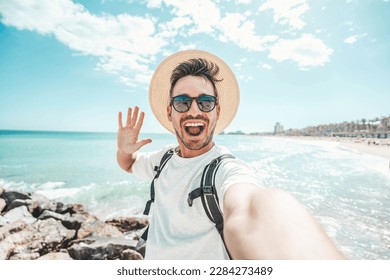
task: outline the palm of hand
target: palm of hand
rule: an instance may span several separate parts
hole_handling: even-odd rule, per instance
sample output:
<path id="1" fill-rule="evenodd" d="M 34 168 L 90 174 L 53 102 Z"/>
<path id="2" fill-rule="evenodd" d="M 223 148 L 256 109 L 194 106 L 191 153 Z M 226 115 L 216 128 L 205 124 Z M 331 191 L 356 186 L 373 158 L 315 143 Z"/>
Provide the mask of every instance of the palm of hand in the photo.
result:
<path id="1" fill-rule="evenodd" d="M 139 150 L 143 146 L 151 142 L 151 139 L 145 139 L 141 141 L 138 141 L 138 137 L 143 123 L 144 115 L 142 111 L 138 119 L 139 108 L 136 106 L 133 113 L 133 109 L 129 107 L 127 117 L 126 124 L 127 125 L 123 126 L 122 119 L 122 113 L 119 111 L 118 120 L 119 127 L 118 131 L 117 140 L 118 149 L 121 153 L 132 154 Z"/>

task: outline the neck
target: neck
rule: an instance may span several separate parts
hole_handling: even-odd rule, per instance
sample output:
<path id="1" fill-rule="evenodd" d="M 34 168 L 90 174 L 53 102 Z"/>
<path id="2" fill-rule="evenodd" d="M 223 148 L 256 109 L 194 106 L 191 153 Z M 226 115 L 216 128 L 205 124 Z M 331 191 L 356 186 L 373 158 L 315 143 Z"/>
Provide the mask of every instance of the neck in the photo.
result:
<path id="1" fill-rule="evenodd" d="M 209 141 L 211 142 L 204 147 L 200 149 L 196 150 L 191 150 L 186 147 L 185 146 L 183 143 L 179 142 L 179 148 L 178 146 L 179 152 L 178 150 L 178 155 L 183 158 L 191 158 L 199 156 L 206 153 L 212 149 L 215 144 L 213 141 Z"/>

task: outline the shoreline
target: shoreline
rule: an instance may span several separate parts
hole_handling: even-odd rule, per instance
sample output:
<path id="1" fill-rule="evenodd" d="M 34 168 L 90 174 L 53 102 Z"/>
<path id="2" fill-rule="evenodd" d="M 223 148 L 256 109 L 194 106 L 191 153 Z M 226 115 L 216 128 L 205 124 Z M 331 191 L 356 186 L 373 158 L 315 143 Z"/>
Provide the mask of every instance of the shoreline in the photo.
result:
<path id="1" fill-rule="evenodd" d="M 338 143 L 343 147 L 347 148 L 356 152 L 378 156 L 386 159 L 390 161 L 390 143 L 390 139 L 363 138 L 353 138 L 331 137 L 326 137 L 304 136 L 266 136 L 269 137 L 275 137 L 280 138 L 293 139 L 305 141 L 323 141 L 334 142 Z M 390 162 L 389 163 L 389 169 L 390 167 Z"/>

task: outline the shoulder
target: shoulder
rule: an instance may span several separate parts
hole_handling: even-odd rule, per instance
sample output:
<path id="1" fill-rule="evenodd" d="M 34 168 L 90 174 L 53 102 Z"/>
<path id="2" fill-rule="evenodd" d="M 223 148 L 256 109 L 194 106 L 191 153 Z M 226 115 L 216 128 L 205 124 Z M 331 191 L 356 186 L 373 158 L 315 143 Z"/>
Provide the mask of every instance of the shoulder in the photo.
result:
<path id="1" fill-rule="evenodd" d="M 155 174 L 154 171 L 154 167 L 159 165 L 162 158 L 167 151 L 175 147 L 174 145 L 169 145 L 165 146 L 159 150 L 148 152 L 138 152 L 136 155 L 136 159 L 132 166 L 132 170 L 134 175 L 140 179 L 145 180 L 149 180 L 153 178 Z"/>
<path id="2" fill-rule="evenodd" d="M 163 156 L 164 154 L 170 150 L 175 148 L 175 145 L 171 144 L 169 145 L 167 145 L 158 150 L 146 152 L 138 152 L 136 156 L 136 161 L 143 160 L 159 161 Z"/>
<path id="3" fill-rule="evenodd" d="M 260 179 L 257 175 L 254 169 L 244 161 L 238 158 L 227 158 L 221 162 L 217 175 L 217 180 L 226 188 L 234 184 L 241 183 L 247 183 L 262 187 L 262 184 Z"/>

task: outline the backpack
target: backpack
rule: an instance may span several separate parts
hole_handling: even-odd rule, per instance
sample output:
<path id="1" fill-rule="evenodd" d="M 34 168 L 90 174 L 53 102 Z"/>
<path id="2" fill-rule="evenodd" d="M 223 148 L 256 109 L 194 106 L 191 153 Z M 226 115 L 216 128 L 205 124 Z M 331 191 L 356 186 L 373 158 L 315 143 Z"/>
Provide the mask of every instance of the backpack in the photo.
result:
<path id="1" fill-rule="evenodd" d="M 192 208 L 193 202 L 196 198 L 200 197 L 202 202 L 203 207 L 208 218 L 214 223 L 217 230 L 220 235 L 230 259 L 231 257 L 226 246 L 223 235 L 223 215 L 219 206 L 219 202 L 215 185 L 215 177 L 218 169 L 223 160 L 229 158 L 233 158 L 235 157 L 229 154 L 224 154 L 211 161 L 204 169 L 202 174 L 200 187 L 196 188 L 188 194 L 187 203 Z M 150 192 L 150 198 L 145 205 L 144 215 L 148 215 L 150 211 L 151 205 L 154 201 L 155 197 L 154 182 L 159 176 L 164 167 L 170 158 L 173 156 L 175 149 L 173 148 L 164 153 L 159 166 L 155 166 L 154 171 L 157 173 L 151 183 Z M 148 231 L 149 227 L 147 227 L 141 237 L 141 243 L 144 243 L 147 239 Z"/>

